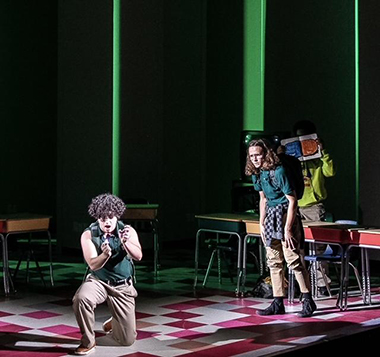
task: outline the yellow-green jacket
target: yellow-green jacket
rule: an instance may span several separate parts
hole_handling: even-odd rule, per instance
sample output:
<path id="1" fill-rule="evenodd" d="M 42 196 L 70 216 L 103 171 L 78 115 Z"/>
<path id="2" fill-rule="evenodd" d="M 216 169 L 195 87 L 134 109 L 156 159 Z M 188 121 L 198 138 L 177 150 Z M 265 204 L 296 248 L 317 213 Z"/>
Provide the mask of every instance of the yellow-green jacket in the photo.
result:
<path id="1" fill-rule="evenodd" d="M 301 162 L 303 170 L 305 187 L 304 192 L 302 199 L 298 201 L 299 207 L 307 207 L 319 203 L 327 198 L 327 192 L 325 186 L 325 177 L 331 177 L 335 175 L 336 169 L 330 156 L 325 150 L 322 150 L 322 158 Z"/>

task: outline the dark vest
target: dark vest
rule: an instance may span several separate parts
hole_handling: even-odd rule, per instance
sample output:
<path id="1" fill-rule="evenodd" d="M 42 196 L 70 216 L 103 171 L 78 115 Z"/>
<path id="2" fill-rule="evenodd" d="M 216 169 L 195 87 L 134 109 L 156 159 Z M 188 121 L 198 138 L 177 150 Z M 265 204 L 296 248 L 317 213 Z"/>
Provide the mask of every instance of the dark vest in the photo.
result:
<path id="1" fill-rule="evenodd" d="M 122 245 L 118 231 L 124 228 L 124 224 L 120 221 L 118 221 L 113 237 L 108 240 L 112 251 L 112 255 L 101 269 L 95 271 L 91 271 L 92 275 L 103 281 L 116 281 L 129 278 L 129 277 L 133 276 L 133 266 L 132 259 L 127 255 L 126 251 L 122 248 Z M 104 233 L 100 228 L 98 222 L 93 222 L 86 230 L 91 230 L 92 241 L 96 248 L 99 256 L 102 252 L 101 245 L 104 241 Z"/>

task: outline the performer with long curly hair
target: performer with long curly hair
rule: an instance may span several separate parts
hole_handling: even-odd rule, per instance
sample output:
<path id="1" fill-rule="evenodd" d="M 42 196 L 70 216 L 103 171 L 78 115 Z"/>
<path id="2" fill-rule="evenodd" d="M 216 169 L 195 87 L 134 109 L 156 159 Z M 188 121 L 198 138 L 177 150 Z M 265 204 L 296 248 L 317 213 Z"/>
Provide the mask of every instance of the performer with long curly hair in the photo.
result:
<path id="1" fill-rule="evenodd" d="M 133 285 L 133 260 L 141 261 L 142 257 L 142 250 L 137 233 L 131 226 L 125 226 L 120 220 L 126 208 L 124 202 L 114 195 L 107 193 L 94 197 L 88 208 L 89 215 L 96 219 L 83 233 L 81 237 L 81 244 L 84 258 L 90 270 L 90 274 L 78 289 L 73 299 L 73 308 L 82 336 L 80 345 L 74 352 L 78 355 L 85 355 L 94 351 L 96 346 L 94 329 L 95 319 L 95 310 L 96 306 L 106 301 L 111 313 L 112 317 L 103 323 L 103 330 L 108 333 L 121 345 L 130 346 L 135 342 L 136 336 L 135 301 L 137 293 Z"/>
<path id="2" fill-rule="evenodd" d="M 266 139 L 250 141 L 247 153 L 245 172 L 247 176 L 251 175 L 255 190 L 259 191 L 260 197 L 260 229 L 263 242 L 266 247 L 267 261 L 270 272 L 274 299 L 270 306 L 264 310 L 257 310 L 259 315 L 285 314 L 285 309 L 283 300 L 285 295 L 284 266 L 284 258 L 289 268 L 293 270 L 303 296 L 303 303 L 302 310 L 299 314 L 300 317 L 310 317 L 316 309 L 316 305 L 312 298 L 310 291 L 310 283 L 308 273 L 303 263 L 300 250 L 300 245 L 302 238 L 302 226 L 297 218 L 297 198 L 294 190 L 278 157 Z"/>

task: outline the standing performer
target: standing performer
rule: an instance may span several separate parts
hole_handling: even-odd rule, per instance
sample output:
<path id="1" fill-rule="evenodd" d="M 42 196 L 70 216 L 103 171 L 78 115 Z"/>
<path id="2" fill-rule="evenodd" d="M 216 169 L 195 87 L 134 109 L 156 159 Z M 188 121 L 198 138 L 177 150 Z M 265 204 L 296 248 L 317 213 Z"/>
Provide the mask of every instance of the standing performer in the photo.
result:
<path id="1" fill-rule="evenodd" d="M 95 350 L 96 346 L 94 328 L 96 306 L 106 301 L 111 313 L 112 317 L 103 323 L 103 330 L 107 333 L 111 333 L 112 337 L 121 345 L 128 346 L 132 345 L 136 339 L 135 299 L 137 293 L 133 285 L 133 266 L 132 259 L 138 261 L 142 260 L 142 250 L 136 231 L 130 226 L 126 226 L 119 220 L 126 208 L 124 202 L 119 198 L 111 194 L 102 194 L 93 198 L 88 210 L 89 215 L 96 219 L 83 233 L 81 237 L 81 244 L 84 258 L 90 269 L 90 273 L 77 291 L 73 299 L 73 308 L 82 336 L 80 345 L 74 352 L 78 355 L 85 355 Z"/>
<path id="2" fill-rule="evenodd" d="M 318 143 L 322 152 L 322 157 L 315 159 L 301 162 L 304 178 L 305 188 L 303 196 L 298 202 L 300 214 L 302 219 L 308 221 L 324 221 L 326 213 L 324 202 L 328 196 L 325 184 L 325 179 L 336 175 L 336 168 L 332 158 L 324 146 L 321 139 L 318 137 Z M 321 269 L 325 272 L 328 285 L 332 281 L 328 276 L 329 271 L 327 262 L 322 262 L 320 267 L 318 263 L 317 276 L 317 284 L 319 292 L 324 295 L 328 296 L 329 294 Z M 293 127 L 293 134 L 297 136 L 306 135 L 317 133 L 316 127 L 314 123 L 308 120 L 303 120 L 295 123 Z M 316 244 L 315 249 L 317 254 L 323 254 L 328 246 L 324 244 Z"/>
<path id="3" fill-rule="evenodd" d="M 297 212 L 297 198 L 278 156 L 275 154 L 268 141 L 262 139 L 251 141 L 248 148 L 245 171 L 246 175 L 252 175 L 254 187 L 260 193 L 260 224 L 261 236 L 266 249 L 268 266 L 270 270 L 274 299 L 270 306 L 264 310 L 256 311 L 260 315 L 286 314 L 283 300 L 285 295 L 284 268 L 284 258 L 289 268 L 293 270 L 303 296 L 303 302 L 302 310 L 298 315 L 302 317 L 310 317 L 316 309 L 316 305 L 312 298 L 310 291 L 310 283 L 308 273 L 302 262 L 300 247 L 302 236 L 300 220 L 296 218 Z"/>

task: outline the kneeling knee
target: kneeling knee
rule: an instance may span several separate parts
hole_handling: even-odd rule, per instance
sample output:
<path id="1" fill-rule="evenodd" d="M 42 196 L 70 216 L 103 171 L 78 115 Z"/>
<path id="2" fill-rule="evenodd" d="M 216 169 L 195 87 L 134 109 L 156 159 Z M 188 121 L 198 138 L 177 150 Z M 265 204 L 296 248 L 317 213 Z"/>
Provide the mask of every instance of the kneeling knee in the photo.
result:
<path id="1" fill-rule="evenodd" d="M 127 346 L 125 347 L 133 345 L 136 340 L 136 336 L 132 337 L 128 337 L 122 341 L 116 341 L 122 346 Z"/>
<path id="2" fill-rule="evenodd" d="M 73 301 L 73 308 L 76 309 L 80 307 L 89 307 L 94 308 L 93 303 L 83 294 L 78 294 L 76 295 L 75 295 L 72 301 Z"/>

